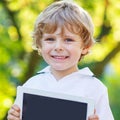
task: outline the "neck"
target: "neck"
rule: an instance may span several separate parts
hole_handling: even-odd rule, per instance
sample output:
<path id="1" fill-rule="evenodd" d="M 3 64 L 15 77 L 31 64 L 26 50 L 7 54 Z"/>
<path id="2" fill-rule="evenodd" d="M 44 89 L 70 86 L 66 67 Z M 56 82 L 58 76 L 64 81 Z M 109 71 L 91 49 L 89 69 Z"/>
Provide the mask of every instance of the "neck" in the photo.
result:
<path id="1" fill-rule="evenodd" d="M 60 81 L 59 80 L 68 75 L 78 71 L 78 67 L 76 67 L 71 69 L 65 70 L 56 70 L 52 68 L 51 69 L 50 68 L 51 72 L 56 79 L 56 80 Z"/>

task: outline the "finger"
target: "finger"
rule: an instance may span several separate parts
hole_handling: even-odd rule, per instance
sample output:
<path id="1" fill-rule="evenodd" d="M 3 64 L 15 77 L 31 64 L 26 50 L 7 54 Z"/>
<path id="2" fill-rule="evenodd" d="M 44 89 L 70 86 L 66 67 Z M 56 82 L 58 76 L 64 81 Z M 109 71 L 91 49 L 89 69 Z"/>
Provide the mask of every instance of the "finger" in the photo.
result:
<path id="1" fill-rule="evenodd" d="M 96 109 L 94 109 L 94 114 L 96 114 Z"/>
<path id="2" fill-rule="evenodd" d="M 93 115 L 89 116 L 88 120 L 99 120 L 99 119 L 98 115 Z"/>
<path id="3" fill-rule="evenodd" d="M 19 111 L 20 111 L 20 109 L 18 105 L 14 104 L 12 107 L 14 110 Z"/>
<path id="4" fill-rule="evenodd" d="M 9 114 L 7 118 L 7 120 L 20 120 L 20 118 L 14 116 L 10 114 Z"/>
<path id="5" fill-rule="evenodd" d="M 15 110 L 16 109 L 11 108 L 8 112 L 8 114 L 12 115 L 16 117 L 20 117 L 20 112 Z"/>

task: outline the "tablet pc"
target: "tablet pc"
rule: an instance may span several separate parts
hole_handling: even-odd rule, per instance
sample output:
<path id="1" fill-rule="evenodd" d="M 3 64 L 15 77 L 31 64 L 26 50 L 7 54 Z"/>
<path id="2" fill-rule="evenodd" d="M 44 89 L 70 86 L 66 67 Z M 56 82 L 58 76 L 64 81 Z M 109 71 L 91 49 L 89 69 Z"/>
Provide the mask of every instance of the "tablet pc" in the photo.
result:
<path id="1" fill-rule="evenodd" d="M 22 120 L 87 120 L 88 116 L 94 113 L 94 104 L 93 100 L 81 97 L 66 94 L 51 92 L 40 90 L 32 89 L 20 86 L 18 86 L 17 89 L 17 98 L 15 104 L 19 105 L 21 110 L 21 112 L 20 116 Z"/>

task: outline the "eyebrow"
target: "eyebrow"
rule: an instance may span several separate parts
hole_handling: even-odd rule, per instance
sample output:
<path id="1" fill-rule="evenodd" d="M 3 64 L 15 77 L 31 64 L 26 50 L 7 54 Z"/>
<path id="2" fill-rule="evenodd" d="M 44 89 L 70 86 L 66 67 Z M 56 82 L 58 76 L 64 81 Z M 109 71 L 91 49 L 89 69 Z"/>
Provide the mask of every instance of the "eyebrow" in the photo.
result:
<path id="1" fill-rule="evenodd" d="M 73 35 L 65 34 L 64 33 L 62 34 L 61 32 L 56 34 L 52 33 L 51 35 L 51 33 L 47 33 L 43 34 L 44 37 L 51 36 L 62 35 L 64 37 L 74 38 L 76 36 L 78 39 L 78 36 L 81 40 L 80 36 Z"/>
<path id="2" fill-rule="evenodd" d="M 66 35 L 65 33 L 64 37 L 75 37 L 71 35 Z"/>

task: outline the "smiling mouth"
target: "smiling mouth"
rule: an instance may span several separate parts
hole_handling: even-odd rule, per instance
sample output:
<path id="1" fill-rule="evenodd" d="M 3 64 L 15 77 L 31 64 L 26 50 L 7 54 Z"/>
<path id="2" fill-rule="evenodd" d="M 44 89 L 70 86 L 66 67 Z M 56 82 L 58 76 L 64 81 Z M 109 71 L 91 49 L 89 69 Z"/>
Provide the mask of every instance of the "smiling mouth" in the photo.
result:
<path id="1" fill-rule="evenodd" d="M 63 60 L 69 57 L 70 56 L 64 56 L 52 55 L 51 57 L 55 59 L 62 60 Z"/>

